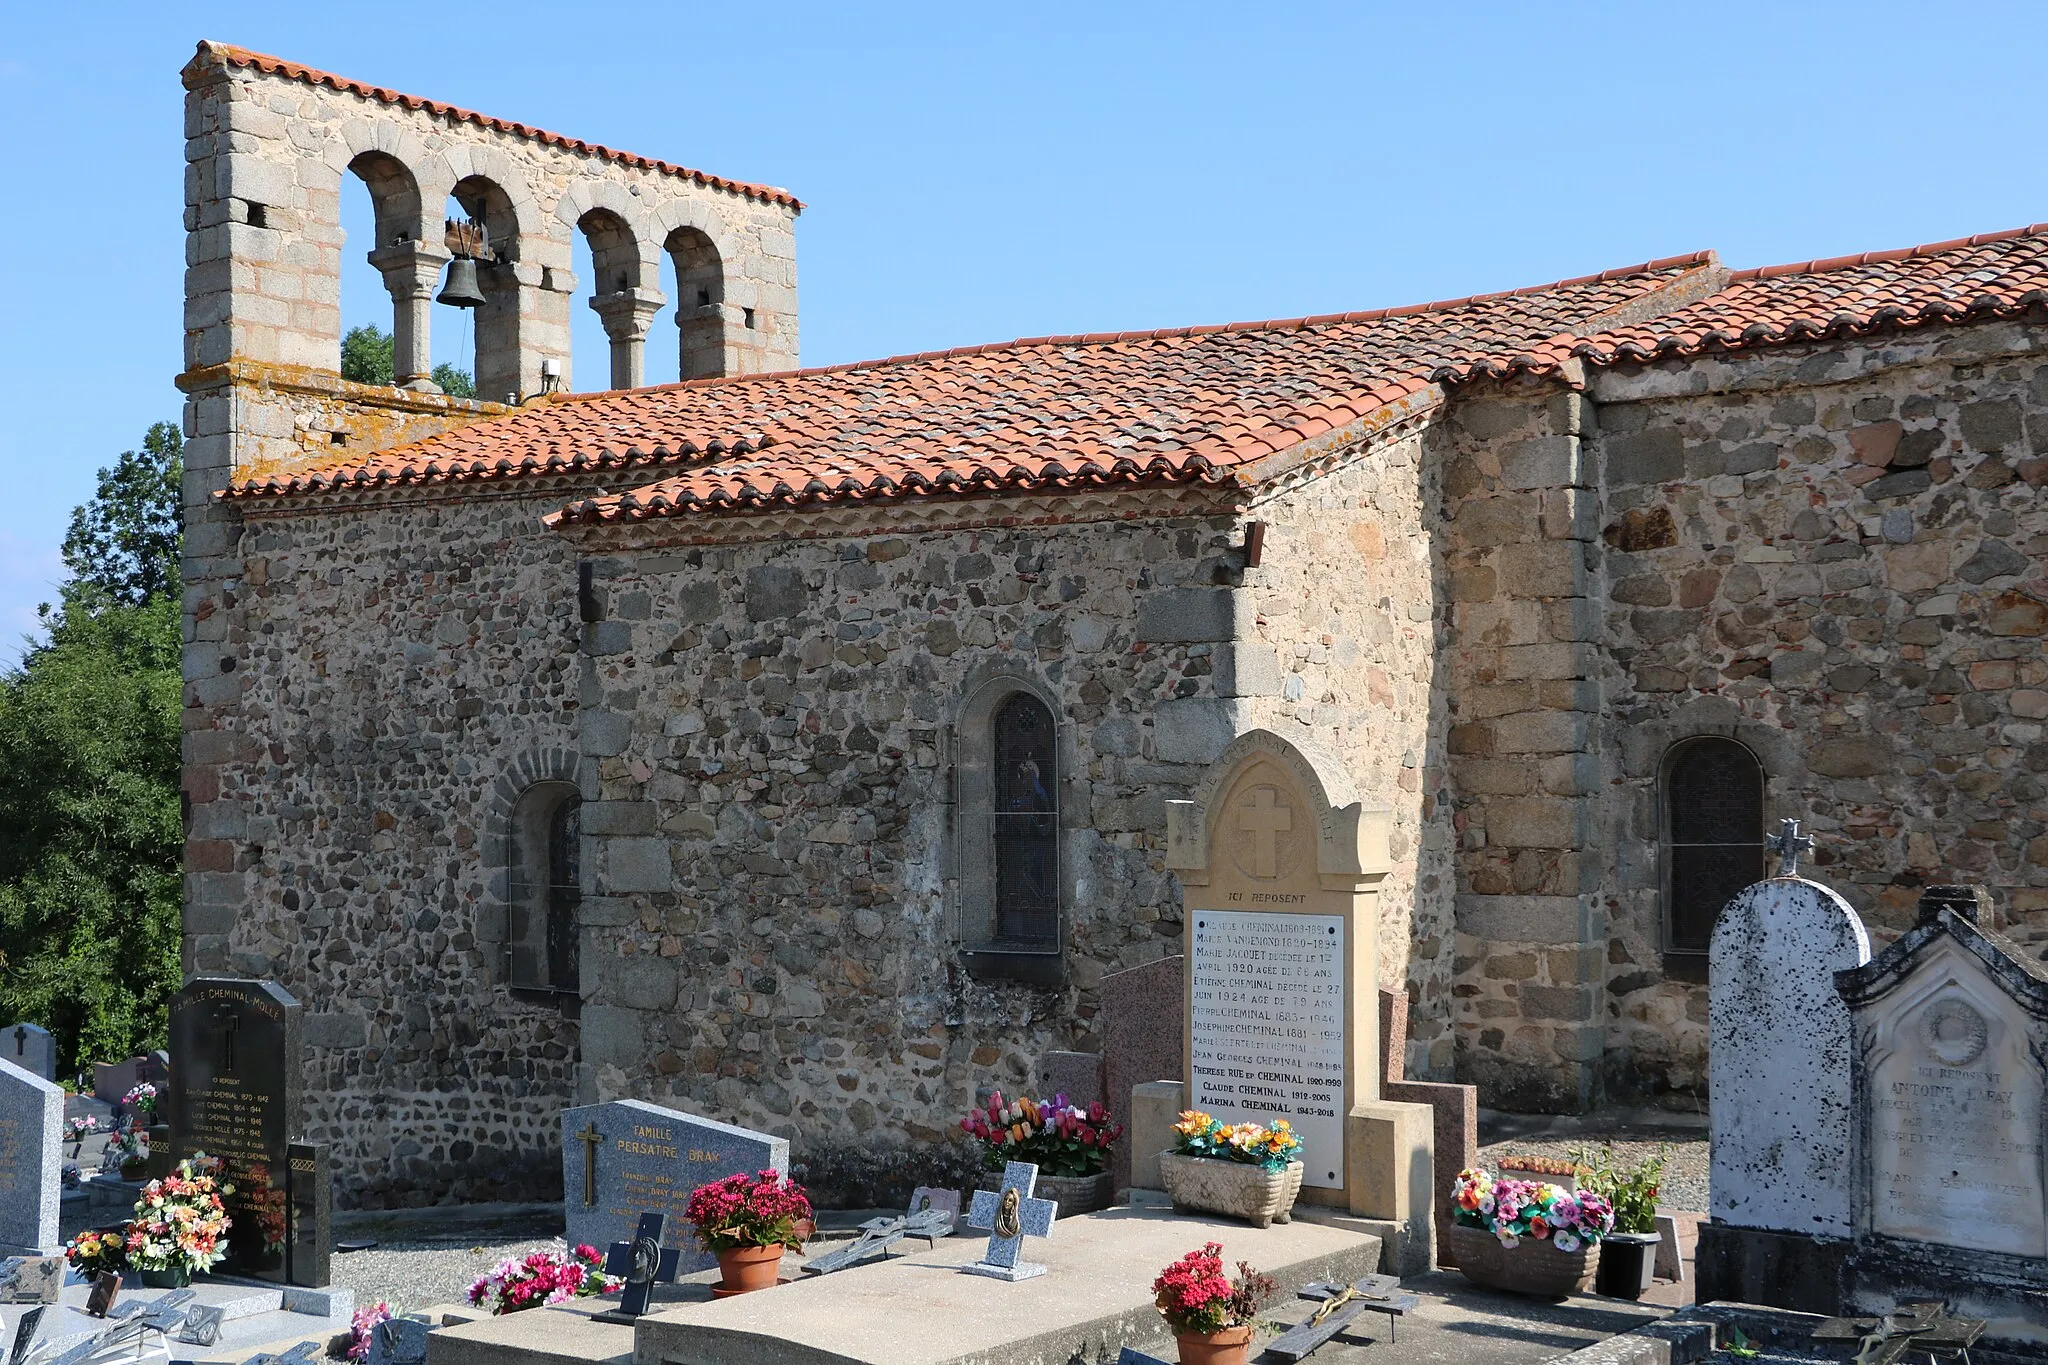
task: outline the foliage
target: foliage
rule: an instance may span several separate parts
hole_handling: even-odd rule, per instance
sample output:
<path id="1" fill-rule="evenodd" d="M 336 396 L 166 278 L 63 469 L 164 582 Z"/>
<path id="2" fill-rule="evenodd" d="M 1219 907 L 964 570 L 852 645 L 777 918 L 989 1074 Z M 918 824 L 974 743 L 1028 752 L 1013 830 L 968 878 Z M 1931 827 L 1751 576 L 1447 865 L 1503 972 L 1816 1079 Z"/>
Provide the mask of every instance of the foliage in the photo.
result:
<path id="1" fill-rule="evenodd" d="M 973 1111 L 961 1120 L 961 1128 L 980 1142 L 984 1170 L 1000 1171 L 1010 1160 L 1038 1165 L 1043 1174 L 1061 1177 L 1090 1177 L 1107 1168 L 1113 1146 L 1123 1132 L 1100 1102 L 1093 1102 L 1085 1111 L 1068 1103 L 1063 1093 L 1046 1102 L 1027 1096 L 1005 1105 L 999 1091 L 992 1094 L 985 1108 Z"/>
<path id="2" fill-rule="evenodd" d="M 394 338 L 374 325 L 366 325 L 351 329 L 344 335 L 341 346 L 341 373 L 344 380 L 373 385 L 390 386 L 396 382 Z M 471 373 L 445 362 L 434 367 L 431 377 L 444 393 L 454 397 L 471 398 L 475 396 L 475 387 Z"/>
<path id="3" fill-rule="evenodd" d="M 751 1176 L 742 1172 L 695 1188 L 689 1199 L 685 1215 L 695 1225 L 697 1237 L 706 1251 L 713 1253 L 741 1248 L 800 1245 L 812 1229 L 812 1209 L 803 1186 L 769 1168 Z"/>
<path id="4" fill-rule="evenodd" d="M 1457 1225 L 1487 1229 L 1506 1247 L 1515 1247 L 1523 1236 L 1552 1240 L 1560 1251 L 1570 1252 L 1595 1245 L 1614 1229 L 1613 1209 L 1601 1195 L 1585 1191 L 1574 1194 L 1555 1184 L 1495 1178 L 1483 1169 L 1469 1168 L 1459 1173 L 1452 1189 L 1454 1221 Z"/>
<path id="5" fill-rule="evenodd" d="M 1649 1234 L 1655 1231 L 1656 1204 L 1660 1193 L 1662 1177 L 1671 1159 L 1671 1148 L 1661 1144 L 1656 1153 L 1633 1165 L 1623 1165 L 1612 1144 L 1607 1142 L 1598 1152 L 1587 1148 L 1573 1150 L 1572 1157 L 1585 1171 L 1581 1186 L 1607 1199 L 1613 1205 L 1615 1230 L 1633 1234 Z"/>
<path id="6" fill-rule="evenodd" d="M 1208 1335 L 1230 1328 L 1252 1324 L 1260 1307 L 1278 1292 L 1279 1285 L 1241 1260 L 1238 1264 L 1239 1278 L 1233 1282 L 1224 1272 L 1220 1256 L 1221 1244 L 1210 1242 L 1169 1265 L 1153 1283 L 1156 1307 L 1176 1333 Z"/>
<path id="7" fill-rule="evenodd" d="M 1224 1125 L 1207 1113 L 1191 1110 L 1182 1112 L 1173 1128 L 1176 1154 L 1217 1159 L 1258 1166 L 1278 1172 L 1299 1158 L 1303 1145 L 1287 1120 L 1277 1120 L 1270 1129 L 1255 1123 Z"/>
<path id="8" fill-rule="evenodd" d="M 177 598 L 181 590 L 179 557 L 182 528 L 181 486 L 183 437 L 177 424 L 161 421 L 148 428 L 141 450 L 123 452 L 113 467 L 100 470 L 94 499 L 74 509 L 62 549 L 63 560 L 72 577 L 64 589 L 67 606 L 78 596 L 126 607 L 139 606 L 159 597 Z"/>
<path id="9" fill-rule="evenodd" d="M 586 1244 L 562 1252 L 538 1251 L 525 1257 L 505 1260 L 472 1284 L 468 1296 L 470 1304 L 481 1306 L 488 1302 L 494 1315 L 565 1302 L 572 1298 L 597 1296 L 617 1289 L 622 1282 L 603 1274 L 602 1259 L 596 1249 Z"/>
<path id="10" fill-rule="evenodd" d="M 235 1190 L 219 1173 L 219 1161 L 199 1156 L 179 1163 L 175 1174 L 146 1184 L 125 1233 L 128 1265 L 145 1270 L 167 1270 L 182 1266 L 193 1271 L 208 1270 L 226 1256 L 226 1233 L 232 1222 L 226 1213 L 221 1199 Z"/>
<path id="11" fill-rule="evenodd" d="M 126 1267 L 125 1232 L 88 1230 L 80 1233 L 66 1244 L 65 1253 L 71 1267 L 88 1278 L 107 1271 L 118 1272 Z"/>

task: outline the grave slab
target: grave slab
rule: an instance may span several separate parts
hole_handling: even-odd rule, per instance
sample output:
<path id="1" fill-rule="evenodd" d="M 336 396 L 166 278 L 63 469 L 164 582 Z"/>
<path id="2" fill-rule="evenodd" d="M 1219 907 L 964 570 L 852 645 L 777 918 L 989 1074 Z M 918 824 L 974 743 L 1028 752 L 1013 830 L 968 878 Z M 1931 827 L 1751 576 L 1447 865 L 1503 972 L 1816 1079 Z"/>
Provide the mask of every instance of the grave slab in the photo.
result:
<path id="1" fill-rule="evenodd" d="M 267 1346 L 277 1351 L 302 1339 L 326 1340 L 349 1327 L 354 1298 L 346 1291 L 325 1291 L 316 1295 L 303 1295 L 297 1306 L 323 1308 L 324 1312 L 289 1312 L 283 1287 L 203 1277 L 194 1280 L 189 1306 L 213 1306 L 224 1311 L 220 1337 L 211 1346 L 197 1346 L 170 1340 L 167 1344 L 171 1363 L 241 1359 Z M 92 1286 L 73 1272 L 60 1294 L 60 1304 L 40 1322 L 35 1340 L 45 1342 L 98 1329 L 105 1322 L 82 1312 Z M 116 1308 L 132 1303 L 145 1307 L 173 1291 L 143 1287 L 136 1275 L 125 1276 Z M 10 1341 L 24 1306 L 0 1306 L 0 1340 Z"/>
<path id="2" fill-rule="evenodd" d="M 0 1057 L 0 1254 L 54 1254 L 62 1251 L 58 1236 L 61 1189 L 61 1146 L 65 1092 L 48 1081 Z"/>

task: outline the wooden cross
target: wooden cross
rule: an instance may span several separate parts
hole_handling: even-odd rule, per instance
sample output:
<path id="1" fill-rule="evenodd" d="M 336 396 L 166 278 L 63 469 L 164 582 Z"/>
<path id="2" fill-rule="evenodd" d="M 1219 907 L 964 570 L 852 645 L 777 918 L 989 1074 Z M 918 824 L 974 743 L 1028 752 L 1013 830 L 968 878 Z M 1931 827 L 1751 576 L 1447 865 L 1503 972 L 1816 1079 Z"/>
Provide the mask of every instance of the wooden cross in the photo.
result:
<path id="1" fill-rule="evenodd" d="M 1781 855 L 1781 864 L 1778 876 L 1788 878 L 1798 876 L 1798 859 L 1814 847 L 1814 839 L 1800 834 L 1800 820 L 1786 818 L 1781 823 L 1781 832 L 1767 837 L 1766 843 L 1769 850 Z"/>
<path id="2" fill-rule="evenodd" d="M 1250 792 L 1249 802 L 1239 806 L 1239 830 L 1254 834 L 1251 875 L 1264 878 L 1277 877 L 1277 833 L 1291 830 L 1291 809 L 1283 804 L 1275 805 L 1275 789 L 1261 786 Z"/>
<path id="3" fill-rule="evenodd" d="M 886 1255 L 890 1247 L 910 1236 L 921 1237 L 934 1246 L 937 1238 L 950 1235 L 953 1217 L 946 1210 L 927 1207 L 902 1216 L 871 1219 L 861 1224 L 861 1235 L 846 1246 L 824 1255 L 809 1259 L 803 1268 L 806 1274 L 829 1274 Z"/>
<path id="4" fill-rule="evenodd" d="M 968 1226 L 990 1228 L 991 1234 L 982 1261 L 965 1267 L 966 1272 L 1014 1282 L 1045 1274 L 1046 1266 L 1019 1261 L 1025 1236 L 1050 1237 L 1057 1214 L 1057 1202 L 1032 1198 L 1039 1168 L 1031 1163 L 1011 1162 L 1006 1164 L 1000 1191 L 976 1191 L 967 1222 Z"/>
<path id="5" fill-rule="evenodd" d="M 633 1241 L 610 1244 L 604 1273 L 625 1278 L 626 1284 L 620 1308 L 615 1311 L 594 1315 L 594 1320 L 615 1323 L 630 1323 L 646 1312 L 655 1283 L 674 1283 L 681 1254 L 678 1249 L 661 1247 L 660 1242 L 665 1229 L 666 1214 L 659 1212 L 641 1213 Z"/>
<path id="6" fill-rule="evenodd" d="M 585 1144 L 584 1192 L 583 1201 L 586 1207 L 594 1206 L 596 1202 L 595 1176 L 596 1172 L 596 1148 L 606 1140 L 596 1129 L 593 1120 L 587 1122 L 585 1130 L 573 1136 Z"/>

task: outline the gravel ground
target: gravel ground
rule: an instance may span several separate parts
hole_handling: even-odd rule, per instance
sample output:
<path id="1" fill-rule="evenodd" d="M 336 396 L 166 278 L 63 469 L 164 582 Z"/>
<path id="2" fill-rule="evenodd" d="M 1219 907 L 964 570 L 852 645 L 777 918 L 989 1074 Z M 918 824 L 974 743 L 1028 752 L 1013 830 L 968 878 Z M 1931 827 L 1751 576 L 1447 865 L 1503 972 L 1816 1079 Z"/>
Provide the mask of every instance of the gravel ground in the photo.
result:
<path id="1" fill-rule="evenodd" d="M 1704 1211 L 1708 1208 L 1709 1145 L 1704 1135 L 1679 1135 L 1654 1140 L 1594 1131 L 1581 1135 L 1508 1138 L 1483 1144 L 1478 1150 L 1481 1164 L 1490 1167 L 1504 1156 L 1531 1156 L 1564 1160 L 1581 1147 L 1600 1148 L 1605 1141 L 1612 1141 L 1617 1160 L 1630 1164 L 1656 1154 L 1662 1146 L 1671 1156 L 1657 1205 L 1663 1209 Z"/>
<path id="2" fill-rule="evenodd" d="M 333 1255 L 331 1262 L 332 1284 L 352 1290 L 358 1307 L 385 1300 L 400 1314 L 442 1303 L 465 1301 L 471 1283 L 504 1259 L 562 1247 L 560 1239 L 541 1239 L 461 1247 L 425 1242 L 382 1242 L 370 1250 Z"/>

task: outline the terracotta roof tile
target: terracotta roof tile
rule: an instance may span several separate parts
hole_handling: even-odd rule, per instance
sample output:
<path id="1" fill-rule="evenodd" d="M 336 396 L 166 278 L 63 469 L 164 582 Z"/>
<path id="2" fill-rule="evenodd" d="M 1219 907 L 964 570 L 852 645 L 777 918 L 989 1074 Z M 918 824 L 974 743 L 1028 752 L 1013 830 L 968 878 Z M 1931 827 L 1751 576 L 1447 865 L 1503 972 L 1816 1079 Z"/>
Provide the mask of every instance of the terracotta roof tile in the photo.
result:
<path id="1" fill-rule="evenodd" d="M 210 61 L 230 66 L 246 67 L 313 85 L 324 85 L 333 89 L 518 136 L 565 149 L 680 178 L 802 211 L 803 204 L 785 190 L 737 181 L 540 129 L 526 124 L 495 118 L 442 102 L 363 83 L 277 57 L 210 40 L 200 40 L 193 64 L 203 65 Z"/>
<path id="2" fill-rule="evenodd" d="M 1600 319 L 1713 264 L 1705 253 L 1530 289 L 1413 307 L 1281 321 L 1032 339 L 822 368 L 573 397 L 472 425 L 351 463 L 238 485 L 230 497 L 457 484 L 485 485 L 539 473 L 585 469 L 645 470 L 659 478 L 629 493 L 578 502 L 560 516 L 578 522 L 1006 490 L 1229 481 L 1248 463 L 1316 438 L 1428 387 L 1549 342 L 1563 343 Z"/>

